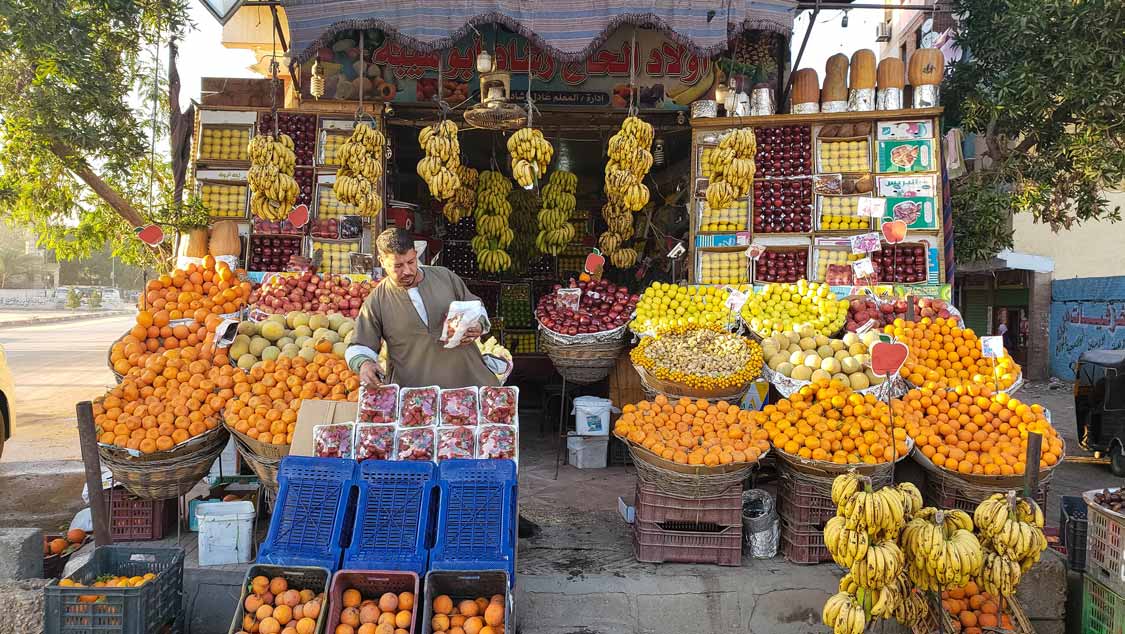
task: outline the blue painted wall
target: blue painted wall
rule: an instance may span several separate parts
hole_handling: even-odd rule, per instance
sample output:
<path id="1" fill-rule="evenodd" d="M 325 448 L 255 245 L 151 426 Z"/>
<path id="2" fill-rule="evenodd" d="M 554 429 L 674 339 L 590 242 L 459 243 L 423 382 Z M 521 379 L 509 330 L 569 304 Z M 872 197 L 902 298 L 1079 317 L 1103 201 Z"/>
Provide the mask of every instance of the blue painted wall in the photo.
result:
<path id="1" fill-rule="evenodd" d="M 1074 376 L 1071 365 L 1083 351 L 1097 349 L 1125 349 L 1125 276 L 1056 280 L 1052 281 L 1052 300 L 1050 324 L 1050 373 L 1062 379 L 1073 380 Z"/>

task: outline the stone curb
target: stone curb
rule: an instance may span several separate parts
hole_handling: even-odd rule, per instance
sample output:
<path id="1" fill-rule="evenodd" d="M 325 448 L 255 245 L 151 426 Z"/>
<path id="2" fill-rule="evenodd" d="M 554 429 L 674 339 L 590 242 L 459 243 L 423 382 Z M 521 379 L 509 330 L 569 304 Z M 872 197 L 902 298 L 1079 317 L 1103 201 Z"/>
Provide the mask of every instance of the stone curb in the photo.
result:
<path id="1" fill-rule="evenodd" d="M 115 310 L 113 311 L 105 311 L 93 313 L 79 313 L 71 315 L 63 315 L 55 317 L 35 317 L 24 319 L 5 321 L 0 321 L 0 327 L 16 327 L 90 320 L 132 314 L 132 310 Z"/>

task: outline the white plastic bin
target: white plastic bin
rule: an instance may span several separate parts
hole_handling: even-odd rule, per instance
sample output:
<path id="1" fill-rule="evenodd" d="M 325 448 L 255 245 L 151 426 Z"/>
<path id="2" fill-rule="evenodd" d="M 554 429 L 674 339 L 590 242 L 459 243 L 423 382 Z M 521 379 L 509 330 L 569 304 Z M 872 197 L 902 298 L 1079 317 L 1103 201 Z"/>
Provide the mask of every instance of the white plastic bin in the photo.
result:
<path id="1" fill-rule="evenodd" d="M 568 461 L 572 466 L 581 469 L 605 468 L 607 464 L 608 450 L 608 436 L 584 436 L 572 434 L 567 437 Z"/>
<path id="2" fill-rule="evenodd" d="M 610 425 L 610 414 L 613 409 L 612 402 L 607 399 L 591 396 L 579 396 L 574 399 L 572 413 L 575 417 L 576 434 L 583 436 L 608 436 Z"/>
<path id="3" fill-rule="evenodd" d="M 199 504 L 196 508 L 196 515 L 199 529 L 198 536 L 198 558 L 200 565 L 215 565 L 245 563 L 252 561 L 253 539 L 253 529 L 255 514 L 254 505 L 246 500 L 238 502 L 210 502 Z"/>

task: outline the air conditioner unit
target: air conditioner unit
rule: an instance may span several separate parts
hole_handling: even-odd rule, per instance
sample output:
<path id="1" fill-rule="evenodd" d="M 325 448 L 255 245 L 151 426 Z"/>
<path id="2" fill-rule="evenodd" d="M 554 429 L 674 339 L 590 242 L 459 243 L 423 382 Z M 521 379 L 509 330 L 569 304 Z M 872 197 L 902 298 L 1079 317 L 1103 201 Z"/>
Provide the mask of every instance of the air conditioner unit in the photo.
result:
<path id="1" fill-rule="evenodd" d="M 876 36 L 875 38 L 877 42 L 887 42 L 891 41 L 892 29 L 890 22 L 881 22 L 876 25 Z"/>

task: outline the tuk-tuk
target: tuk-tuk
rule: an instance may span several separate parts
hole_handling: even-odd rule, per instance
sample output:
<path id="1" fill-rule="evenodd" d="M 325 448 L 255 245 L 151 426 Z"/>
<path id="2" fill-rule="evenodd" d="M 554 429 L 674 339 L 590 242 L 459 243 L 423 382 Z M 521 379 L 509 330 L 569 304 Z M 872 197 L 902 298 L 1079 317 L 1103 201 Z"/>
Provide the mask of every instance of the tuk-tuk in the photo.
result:
<path id="1" fill-rule="evenodd" d="M 1125 476 L 1125 350 L 1095 350 L 1082 353 L 1074 367 L 1075 373 L 1074 394 L 1077 430 L 1080 446 L 1092 452 L 1109 454 L 1111 470 L 1115 476 Z"/>

